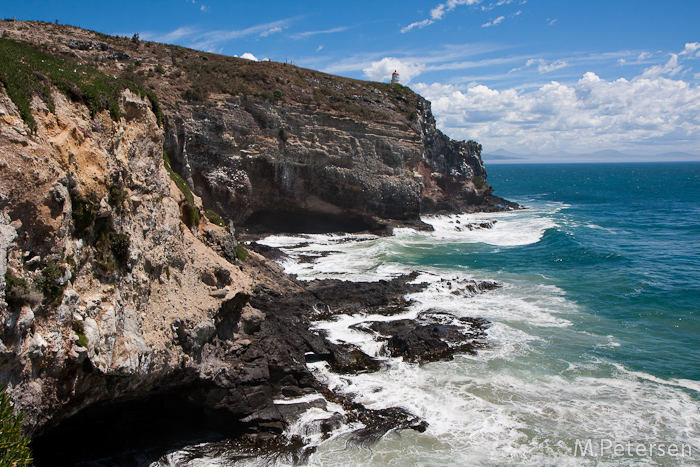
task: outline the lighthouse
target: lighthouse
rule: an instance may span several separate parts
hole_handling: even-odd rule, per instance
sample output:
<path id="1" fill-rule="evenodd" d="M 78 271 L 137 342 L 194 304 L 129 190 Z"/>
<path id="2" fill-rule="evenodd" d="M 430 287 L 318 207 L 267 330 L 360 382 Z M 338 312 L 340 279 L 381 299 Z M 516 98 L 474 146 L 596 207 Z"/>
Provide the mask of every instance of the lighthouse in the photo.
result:
<path id="1" fill-rule="evenodd" d="M 395 70 L 392 75 L 391 82 L 391 84 L 399 84 L 400 82 L 399 77 L 399 73 Z"/>

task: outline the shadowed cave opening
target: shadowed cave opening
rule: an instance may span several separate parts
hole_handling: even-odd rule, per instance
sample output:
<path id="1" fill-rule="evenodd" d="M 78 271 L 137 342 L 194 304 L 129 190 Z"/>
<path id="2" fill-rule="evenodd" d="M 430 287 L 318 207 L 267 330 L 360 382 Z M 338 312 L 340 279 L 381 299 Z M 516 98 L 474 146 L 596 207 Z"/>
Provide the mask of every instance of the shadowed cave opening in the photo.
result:
<path id="1" fill-rule="evenodd" d="M 323 234 L 340 232 L 355 233 L 370 230 L 374 230 L 378 227 L 367 217 L 350 213 L 336 214 L 324 213 L 302 210 L 294 211 L 258 211 L 252 214 L 244 223 L 249 233 L 269 233 L 273 234 L 282 233 L 300 234 L 304 233 L 313 234 Z"/>
<path id="2" fill-rule="evenodd" d="M 188 391 L 179 390 L 150 396 L 142 399 L 110 403 L 102 403 L 89 407 L 66 419 L 33 440 L 32 445 L 36 466 L 137 466 L 150 464 L 169 452 L 195 443 L 216 441 L 238 437 L 248 431 L 248 426 L 227 410 L 207 408 L 193 402 L 187 397 Z"/>

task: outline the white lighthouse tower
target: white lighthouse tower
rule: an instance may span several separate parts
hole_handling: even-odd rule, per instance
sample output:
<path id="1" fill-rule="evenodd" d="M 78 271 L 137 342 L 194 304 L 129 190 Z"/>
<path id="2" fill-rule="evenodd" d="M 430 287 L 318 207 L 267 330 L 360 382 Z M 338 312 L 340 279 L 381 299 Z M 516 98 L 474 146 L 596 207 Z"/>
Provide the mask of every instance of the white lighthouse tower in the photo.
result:
<path id="1" fill-rule="evenodd" d="M 400 82 L 399 77 L 399 73 L 395 70 L 392 75 L 391 82 L 391 84 L 399 84 Z"/>

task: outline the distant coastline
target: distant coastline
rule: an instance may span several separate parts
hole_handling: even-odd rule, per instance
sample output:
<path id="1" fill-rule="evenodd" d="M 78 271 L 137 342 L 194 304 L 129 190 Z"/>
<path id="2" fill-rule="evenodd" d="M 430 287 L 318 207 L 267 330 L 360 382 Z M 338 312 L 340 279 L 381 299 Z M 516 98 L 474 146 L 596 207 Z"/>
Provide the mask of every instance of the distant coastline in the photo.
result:
<path id="1" fill-rule="evenodd" d="M 633 154 L 612 150 L 601 151 L 590 153 L 577 154 L 562 152 L 547 154 L 530 153 L 526 154 L 517 154 L 502 150 L 498 150 L 482 154 L 482 160 L 489 164 L 511 164 L 550 163 L 628 163 L 651 162 L 700 162 L 700 154 L 694 154 L 683 152 L 670 152 L 651 155 L 643 155 Z"/>

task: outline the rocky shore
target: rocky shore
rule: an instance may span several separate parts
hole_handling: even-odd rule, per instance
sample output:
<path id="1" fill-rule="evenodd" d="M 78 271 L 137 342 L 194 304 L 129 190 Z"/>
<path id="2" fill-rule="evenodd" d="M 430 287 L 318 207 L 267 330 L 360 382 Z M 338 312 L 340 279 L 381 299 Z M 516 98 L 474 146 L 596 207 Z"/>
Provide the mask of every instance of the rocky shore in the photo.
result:
<path id="1" fill-rule="evenodd" d="M 206 448 L 243 456 L 268 454 L 305 458 L 313 448 L 284 433 L 293 421 L 312 406 L 341 409 L 317 426 L 324 435 L 355 420 L 364 425 L 349 437 L 362 446 L 395 429 L 426 429 L 425 423 L 403 409 L 370 410 L 345 395 L 332 393 L 308 367 L 322 361 L 338 373 L 378 371 L 383 362 L 346 343 L 334 342 L 313 329 L 313 321 L 334 319 L 334 315 L 368 313 L 394 317 L 411 305 L 405 296 L 426 287 L 409 276 L 381 282 L 298 281 L 274 263 L 282 253 L 256 244 L 245 246 L 238 241 L 276 232 L 372 232 L 387 235 L 397 224 L 425 228 L 419 216 L 426 213 L 508 210 L 517 206 L 493 196 L 476 142 L 454 142 L 437 130 L 428 102 L 405 87 L 357 81 L 276 63 L 257 63 L 165 45 L 107 36 L 77 28 L 34 22 L 0 21 L 2 74 L 0 90 L 0 378 L 17 409 L 25 413 L 25 430 L 33 439 L 37 465 L 144 464 L 154 462 L 173 449 L 208 440 Z M 384 343 L 388 355 L 419 364 L 483 348 L 487 322 L 435 312 L 426 312 L 413 321 L 367 322 L 357 328 Z M 497 285 L 477 282 L 463 285 L 464 293 L 480 293 Z"/>

